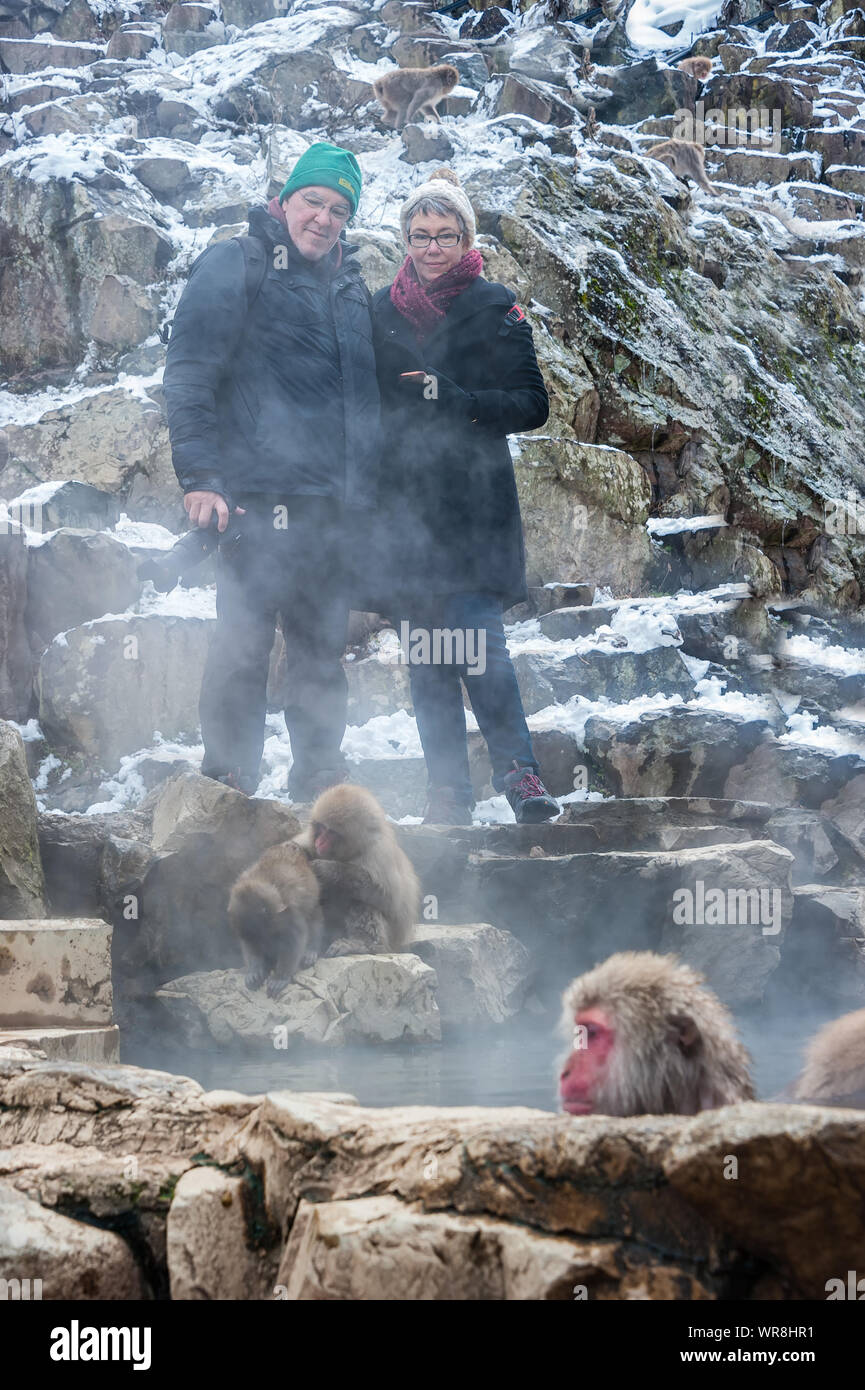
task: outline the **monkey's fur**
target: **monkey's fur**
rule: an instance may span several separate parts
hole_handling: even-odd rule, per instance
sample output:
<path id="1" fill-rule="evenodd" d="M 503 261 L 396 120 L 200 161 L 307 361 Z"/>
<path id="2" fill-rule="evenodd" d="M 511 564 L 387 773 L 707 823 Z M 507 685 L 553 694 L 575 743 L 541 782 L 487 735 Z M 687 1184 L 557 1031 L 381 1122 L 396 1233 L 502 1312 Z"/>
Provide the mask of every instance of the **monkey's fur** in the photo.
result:
<path id="1" fill-rule="evenodd" d="M 319 953 L 323 929 L 318 882 L 302 849 L 291 840 L 268 848 L 256 862 L 239 876 L 229 893 L 228 920 L 241 942 L 246 968 L 245 983 L 250 990 L 258 989 L 267 980 L 267 994 L 275 998 L 293 977 L 302 964 L 311 964 Z"/>
<path id="2" fill-rule="evenodd" d="M 713 196 L 717 196 L 716 191 L 706 175 L 704 151 L 696 142 L 678 139 L 671 139 L 661 142 L 645 151 L 647 155 L 664 163 L 680 178 L 689 178 Z"/>
<path id="3" fill-rule="evenodd" d="M 375 797 L 363 787 L 341 784 L 326 790 L 313 805 L 309 825 L 294 842 L 313 859 L 311 867 L 319 883 L 326 935 L 330 943 L 326 952 L 327 956 L 402 950 L 419 915 L 420 885 L 411 863 L 398 844 L 393 828 Z"/>
<path id="4" fill-rule="evenodd" d="M 795 1099 L 816 1104 L 830 1104 L 855 1108 L 865 1108 L 865 1009 L 861 1009 L 829 1022 L 820 1029 L 808 1045 L 803 1071 L 794 1085 L 793 1094 Z"/>
<path id="5" fill-rule="evenodd" d="M 573 981 L 563 994 L 562 1029 L 572 1037 L 576 1015 L 591 1008 L 603 1009 L 612 1019 L 616 1036 L 607 1071 L 593 1098 L 593 1111 L 619 1116 L 672 1113 L 688 1114 L 754 1098 L 749 1055 L 737 1037 L 730 1013 L 713 992 L 704 987 L 703 976 L 672 956 L 630 951 L 615 954 Z"/>
<path id="6" fill-rule="evenodd" d="M 712 60 L 706 56 L 692 56 L 683 59 L 677 63 L 678 69 L 687 73 L 700 82 L 706 82 L 712 71 Z"/>
<path id="7" fill-rule="evenodd" d="M 373 82 L 374 97 L 386 108 L 382 121 L 398 130 L 416 117 L 422 120 L 433 119 L 440 122 L 437 105 L 453 88 L 459 80 L 458 70 L 452 64 L 441 64 L 426 68 L 401 68 L 385 73 Z"/>

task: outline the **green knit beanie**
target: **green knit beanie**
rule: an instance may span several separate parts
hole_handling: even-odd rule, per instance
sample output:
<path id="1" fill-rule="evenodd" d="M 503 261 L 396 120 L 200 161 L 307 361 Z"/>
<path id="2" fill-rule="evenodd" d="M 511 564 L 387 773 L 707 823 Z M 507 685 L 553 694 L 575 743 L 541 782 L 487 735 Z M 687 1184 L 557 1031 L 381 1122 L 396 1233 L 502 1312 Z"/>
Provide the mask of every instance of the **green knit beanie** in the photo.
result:
<path id="1" fill-rule="evenodd" d="M 323 185 L 343 194 L 350 202 L 352 216 L 357 209 L 362 183 L 362 175 L 357 159 L 348 151 L 328 142 L 317 142 L 310 146 L 297 161 L 289 178 L 280 192 L 279 198 L 280 204 L 295 190 L 312 185 Z"/>

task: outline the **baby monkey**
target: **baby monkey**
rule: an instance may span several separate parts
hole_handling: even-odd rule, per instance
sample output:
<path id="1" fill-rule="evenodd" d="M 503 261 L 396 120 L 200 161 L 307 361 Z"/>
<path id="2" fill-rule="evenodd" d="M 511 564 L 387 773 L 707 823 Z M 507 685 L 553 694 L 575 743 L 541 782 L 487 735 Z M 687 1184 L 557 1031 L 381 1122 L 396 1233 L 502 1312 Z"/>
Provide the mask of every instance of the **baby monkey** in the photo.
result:
<path id="1" fill-rule="evenodd" d="M 687 73 L 692 76 L 699 82 L 706 82 L 712 71 L 712 60 L 706 56 L 691 56 L 683 59 L 677 63 L 678 69 Z"/>
<path id="2" fill-rule="evenodd" d="M 229 922 L 240 940 L 246 968 L 245 982 L 248 989 L 257 990 L 267 979 L 267 995 L 276 998 L 301 967 L 313 964 L 321 948 L 323 920 L 319 902 L 319 886 L 304 850 L 292 840 L 268 848 L 255 863 L 241 874 L 231 889 L 228 907 Z"/>

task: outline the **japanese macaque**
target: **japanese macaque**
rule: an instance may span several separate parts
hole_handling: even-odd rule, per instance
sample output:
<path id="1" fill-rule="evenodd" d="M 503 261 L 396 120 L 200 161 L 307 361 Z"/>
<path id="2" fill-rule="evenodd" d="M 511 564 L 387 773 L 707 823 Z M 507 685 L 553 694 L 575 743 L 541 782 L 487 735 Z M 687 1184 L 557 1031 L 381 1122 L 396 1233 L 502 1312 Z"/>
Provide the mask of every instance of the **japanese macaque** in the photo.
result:
<path id="1" fill-rule="evenodd" d="M 399 68 L 386 73 L 373 82 L 374 97 L 386 108 L 383 121 L 398 130 L 416 117 L 422 120 L 433 119 L 440 122 L 437 105 L 453 88 L 459 80 L 458 70 L 452 64 L 441 64 L 426 68 Z"/>
<path id="2" fill-rule="evenodd" d="M 363 787 L 341 784 L 327 789 L 313 805 L 309 825 L 294 842 L 312 858 L 312 869 L 318 881 L 326 934 L 330 942 L 326 956 L 402 950 L 419 915 L 420 884 L 409 860 L 398 844 L 392 827 L 376 798 Z"/>
<path id="3" fill-rule="evenodd" d="M 704 152 L 701 146 L 692 141 L 677 139 L 669 139 L 658 144 L 643 152 L 649 156 L 664 163 L 680 178 L 689 178 L 710 194 L 717 195 L 706 174 Z"/>
<path id="4" fill-rule="evenodd" d="M 574 980 L 563 994 L 562 1028 L 574 1042 L 561 1069 L 559 1083 L 561 1108 L 574 1116 L 598 1113 L 620 1116 L 669 1113 L 688 1114 L 754 1098 L 749 1055 L 737 1037 L 731 1016 L 719 999 L 704 984 L 702 975 L 672 957 L 648 952 L 621 952 Z"/>
<path id="5" fill-rule="evenodd" d="M 678 69 L 687 73 L 701 83 L 706 81 L 712 72 L 712 60 L 706 56 L 691 56 L 683 59 L 677 63 Z"/>
<path id="6" fill-rule="evenodd" d="M 807 1046 L 804 1069 L 793 1087 L 793 1096 L 796 1100 L 808 1103 L 865 1108 L 865 1008 L 845 1015 L 823 1026 Z"/>
<path id="7" fill-rule="evenodd" d="M 238 877 L 229 894 L 228 915 L 230 924 L 240 940 L 246 967 L 245 984 L 251 990 L 258 989 L 267 980 L 267 994 L 276 998 L 300 967 L 313 964 L 321 947 L 323 920 L 319 903 L 319 885 L 304 851 L 292 840 L 268 848 L 255 863 Z"/>

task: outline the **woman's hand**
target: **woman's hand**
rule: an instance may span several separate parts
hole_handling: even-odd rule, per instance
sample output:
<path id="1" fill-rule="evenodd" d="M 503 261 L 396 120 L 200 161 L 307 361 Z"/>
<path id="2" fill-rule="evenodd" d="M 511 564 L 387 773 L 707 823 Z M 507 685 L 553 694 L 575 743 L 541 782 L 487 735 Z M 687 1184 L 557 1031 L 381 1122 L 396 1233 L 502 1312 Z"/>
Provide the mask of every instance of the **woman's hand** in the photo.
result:
<path id="1" fill-rule="evenodd" d="M 439 372 L 414 371 L 400 374 L 399 385 L 403 390 L 419 400 L 430 401 L 444 406 L 447 412 L 470 419 L 474 418 L 476 401 L 474 395 L 466 392 L 448 377 Z"/>

